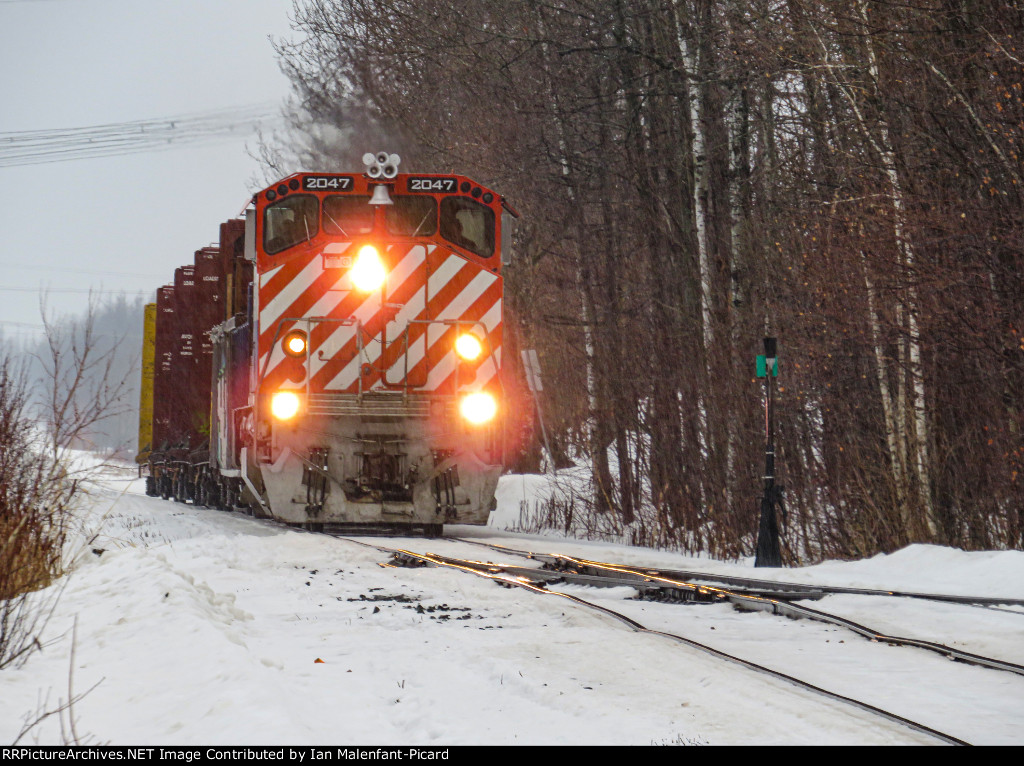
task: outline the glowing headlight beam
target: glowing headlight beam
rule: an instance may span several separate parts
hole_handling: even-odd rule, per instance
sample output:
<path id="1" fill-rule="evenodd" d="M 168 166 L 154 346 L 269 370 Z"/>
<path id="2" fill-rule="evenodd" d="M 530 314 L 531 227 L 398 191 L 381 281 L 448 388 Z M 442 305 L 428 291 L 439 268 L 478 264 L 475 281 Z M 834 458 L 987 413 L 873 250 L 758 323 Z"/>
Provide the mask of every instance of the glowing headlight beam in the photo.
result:
<path id="1" fill-rule="evenodd" d="M 463 417 L 472 424 L 481 425 L 493 419 L 497 412 L 497 402 L 491 394 L 484 392 L 477 392 L 466 395 L 460 403 L 460 411 Z"/>
<path id="2" fill-rule="evenodd" d="M 386 276 L 386 270 L 377 249 L 371 245 L 364 245 L 359 251 L 355 263 L 350 272 L 354 286 L 360 291 L 369 293 L 378 290 L 383 286 Z"/>
<path id="3" fill-rule="evenodd" d="M 306 338 L 304 333 L 300 331 L 293 331 L 286 336 L 283 343 L 284 351 L 290 355 L 298 357 L 304 355 L 306 348 Z"/>
<path id="4" fill-rule="evenodd" d="M 300 401 L 299 397 L 296 393 L 289 391 L 278 391 L 272 395 L 271 402 L 271 411 L 274 417 L 279 420 L 290 420 L 297 414 L 300 408 Z"/>
<path id="5" fill-rule="evenodd" d="M 455 349 L 458 356 L 467 361 L 472 361 L 478 358 L 482 354 L 483 348 L 481 342 L 476 336 L 470 333 L 460 334 L 455 343 Z"/>

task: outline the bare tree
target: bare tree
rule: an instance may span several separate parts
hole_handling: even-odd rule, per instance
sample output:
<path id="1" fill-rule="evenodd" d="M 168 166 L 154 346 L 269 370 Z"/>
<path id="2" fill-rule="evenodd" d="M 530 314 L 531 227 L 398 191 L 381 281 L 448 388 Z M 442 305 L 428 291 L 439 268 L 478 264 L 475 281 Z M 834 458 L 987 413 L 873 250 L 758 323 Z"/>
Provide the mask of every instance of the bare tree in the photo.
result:
<path id="1" fill-rule="evenodd" d="M 39 637 L 56 603 L 58 591 L 43 592 L 62 572 L 63 548 L 69 529 L 69 515 L 77 490 L 77 483 L 68 479 L 62 465 L 54 459 L 46 444 L 40 443 L 29 410 L 28 378 L 24 368 L 5 357 L 0 360 L 0 668 L 23 662 L 32 651 L 40 647 Z"/>
<path id="2" fill-rule="evenodd" d="M 554 451 L 590 469 L 592 487 L 569 505 L 576 521 L 586 509 L 600 517 L 588 529 L 615 529 L 635 539 L 734 556 L 752 552 L 760 482 L 760 389 L 750 369 L 762 335 L 778 335 L 783 358 L 778 407 L 778 461 L 791 515 L 783 550 L 789 559 L 868 554 L 922 540 L 974 547 L 1024 545 L 1024 297 L 1021 160 L 1024 149 L 1023 34 L 1019 10 L 993 0 L 966 3 L 815 0 L 560 0 L 539 6 L 520 0 L 497 4 L 429 0 L 303 0 L 295 3 L 296 40 L 279 47 L 299 105 L 283 147 L 313 164 L 343 163 L 365 124 L 400 126 L 411 165 L 475 174 L 513 199 L 523 215 L 515 262 L 506 272 L 506 311 L 539 354 L 550 381 L 543 400 Z"/>
<path id="3" fill-rule="evenodd" d="M 46 393 L 40 402 L 41 420 L 46 428 L 50 450 L 54 460 L 60 460 L 69 448 L 77 447 L 87 449 L 95 447 L 94 433 L 101 425 L 125 412 L 133 409 L 134 402 L 130 401 L 133 380 L 130 365 L 127 374 L 121 359 L 129 350 L 124 347 L 127 329 L 116 335 L 103 337 L 97 330 L 97 317 L 100 309 L 98 296 L 91 295 L 84 316 L 55 318 L 48 310 L 45 297 L 40 301 L 45 331 L 45 348 L 35 357 L 41 368 L 40 390 Z"/>
<path id="4" fill-rule="evenodd" d="M 18 363 L 5 356 L 0 359 L 0 667 L 23 662 L 39 644 L 41 634 L 60 595 L 60 588 L 46 588 L 64 573 L 65 547 L 72 525 L 76 502 L 89 469 L 72 466 L 69 449 L 89 447 L 99 425 L 131 406 L 126 397 L 132 379 L 121 364 L 124 336 L 102 337 L 97 331 L 97 303 L 93 298 L 82 321 L 54 320 L 42 306 L 46 332 L 45 353 L 33 356 L 38 367 L 31 372 L 27 358 Z M 41 376 L 34 386 L 27 383 L 35 375 Z"/>

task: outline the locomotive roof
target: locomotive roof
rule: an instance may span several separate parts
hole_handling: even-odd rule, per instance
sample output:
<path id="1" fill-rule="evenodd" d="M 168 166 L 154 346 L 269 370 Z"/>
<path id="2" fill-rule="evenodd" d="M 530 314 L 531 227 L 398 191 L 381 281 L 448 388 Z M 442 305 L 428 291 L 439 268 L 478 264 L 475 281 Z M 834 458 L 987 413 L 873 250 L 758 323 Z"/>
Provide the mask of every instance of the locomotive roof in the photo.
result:
<path id="1" fill-rule="evenodd" d="M 391 178 L 373 177 L 366 172 L 354 173 L 338 173 L 311 171 L 300 171 L 280 179 L 256 192 L 251 199 L 254 205 L 261 197 L 269 201 L 284 193 L 300 191 L 362 194 L 375 185 L 389 185 L 398 193 L 448 194 L 467 195 L 490 204 L 496 201 L 513 216 L 518 218 L 519 214 L 502 195 L 466 176 L 453 173 L 400 173 Z M 409 186 L 420 179 L 433 182 L 450 181 L 446 185 L 414 190 Z M 327 184 L 328 179 L 353 179 L 347 186 Z"/>

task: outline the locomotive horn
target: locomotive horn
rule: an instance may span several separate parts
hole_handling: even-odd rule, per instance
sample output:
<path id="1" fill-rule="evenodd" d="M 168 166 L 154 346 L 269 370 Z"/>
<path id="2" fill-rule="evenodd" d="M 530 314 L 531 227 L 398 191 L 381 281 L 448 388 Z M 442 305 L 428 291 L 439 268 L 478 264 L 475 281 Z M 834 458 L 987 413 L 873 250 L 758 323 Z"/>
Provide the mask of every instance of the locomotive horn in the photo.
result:
<path id="1" fill-rule="evenodd" d="M 388 179 L 393 178 L 398 175 L 398 167 L 401 161 L 399 154 L 391 154 L 386 157 L 386 161 L 381 161 L 383 168 L 383 177 Z M 382 152 L 377 158 L 385 157 L 385 153 Z"/>
<path id="2" fill-rule="evenodd" d="M 367 152 L 363 156 L 363 161 L 367 168 L 366 173 L 369 177 L 375 179 L 380 178 L 391 179 L 398 175 L 398 167 L 401 161 L 400 155 L 395 154 L 391 154 L 382 151 L 375 154 Z"/>

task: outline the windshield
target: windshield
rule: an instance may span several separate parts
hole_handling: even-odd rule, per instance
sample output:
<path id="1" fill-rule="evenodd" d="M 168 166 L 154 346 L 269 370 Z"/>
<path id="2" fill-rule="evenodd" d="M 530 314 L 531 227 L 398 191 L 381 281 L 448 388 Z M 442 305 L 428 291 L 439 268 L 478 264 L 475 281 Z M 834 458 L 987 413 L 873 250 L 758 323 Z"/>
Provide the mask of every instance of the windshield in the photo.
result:
<path id="1" fill-rule="evenodd" d="M 395 196 L 393 200 L 393 205 L 387 207 L 386 214 L 388 232 L 393 235 L 400 236 L 427 236 L 435 234 L 437 230 L 437 206 L 434 198 L 427 196 Z"/>
<path id="2" fill-rule="evenodd" d="M 325 233 L 350 237 L 371 232 L 374 224 L 374 209 L 369 203 L 370 197 L 362 195 L 332 195 L 324 198 L 323 205 L 324 229 Z"/>
<path id="3" fill-rule="evenodd" d="M 318 201 L 314 195 L 291 195 L 267 207 L 264 214 L 263 239 L 264 250 L 269 254 L 274 254 L 312 238 L 317 232 Z"/>

